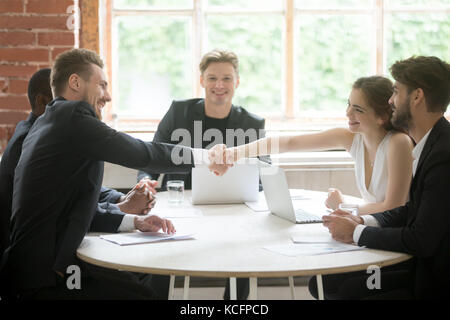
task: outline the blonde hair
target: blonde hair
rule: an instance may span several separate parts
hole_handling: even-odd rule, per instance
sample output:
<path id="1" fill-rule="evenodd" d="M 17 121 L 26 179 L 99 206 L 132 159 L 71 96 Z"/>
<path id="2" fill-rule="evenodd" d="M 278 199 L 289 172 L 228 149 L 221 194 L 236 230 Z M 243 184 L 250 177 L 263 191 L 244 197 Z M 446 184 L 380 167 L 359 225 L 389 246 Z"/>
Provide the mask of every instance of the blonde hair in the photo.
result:
<path id="1" fill-rule="evenodd" d="M 199 67 L 201 74 L 203 74 L 209 65 L 209 64 L 217 62 L 224 62 L 232 64 L 233 67 L 237 75 L 239 74 L 239 63 L 238 58 L 235 53 L 229 51 L 217 49 L 207 53 L 203 56 L 201 61 Z"/>

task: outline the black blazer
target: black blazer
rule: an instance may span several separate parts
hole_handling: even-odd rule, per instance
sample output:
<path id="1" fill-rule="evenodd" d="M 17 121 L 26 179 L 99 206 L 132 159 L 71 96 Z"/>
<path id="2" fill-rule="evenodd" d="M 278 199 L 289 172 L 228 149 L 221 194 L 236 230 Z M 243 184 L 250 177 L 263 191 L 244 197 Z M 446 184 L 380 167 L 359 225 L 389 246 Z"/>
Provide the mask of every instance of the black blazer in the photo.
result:
<path id="1" fill-rule="evenodd" d="M 21 154 L 23 142 L 33 124 L 37 117 L 31 112 L 26 121 L 20 121 L 17 125 L 15 131 L 6 148 L 2 156 L 0 164 L 0 258 L 9 244 L 9 222 L 11 215 L 14 175 L 14 171 Z"/>
<path id="2" fill-rule="evenodd" d="M 89 231 L 94 232 L 107 232 L 112 233 L 117 232 L 125 214 L 109 204 L 116 204 L 119 199 L 123 194 L 123 193 L 117 191 L 109 188 L 101 187 L 100 195 L 98 201 L 97 208 L 91 223 Z"/>
<path id="3" fill-rule="evenodd" d="M 189 171 L 193 167 L 192 150 L 182 147 L 159 143 L 146 143 L 123 133 L 117 132 L 99 120 L 90 104 L 80 101 L 67 101 L 63 98 L 56 98 L 47 106 L 44 114 L 37 119 L 23 143 L 22 154 L 15 171 L 11 226 L 11 243 L 5 254 L 5 270 L 15 292 L 22 292 L 32 289 L 55 285 L 58 280 L 55 270 L 65 274 L 68 266 L 77 264 L 76 251 L 88 229 L 97 206 L 103 175 L 103 161 L 152 172 L 164 172 L 172 173 Z M 189 155 L 187 163 L 174 165 L 171 160 L 171 152 L 185 152 Z"/>
<path id="4" fill-rule="evenodd" d="M 10 140 L 1 159 L 0 168 L 0 259 L 5 249 L 9 246 L 10 229 L 10 223 L 13 192 L 14 173 L 22 151 L 23 142 L 29 131 L 37 118 L 36 114 L 30 113 L 28 119 L 17 124 L 14 134 Z M 123 194 L 115 190 L 102 187 L 101 190 L 96 213 L 93 219 L 90 227 L 90 231 L 103 232 L 116 232 L 122 221 L 125 214 L 120 212 L 106 203 L 113 203 L 114 205 Z"/>
<path id="5" fill-rule="evenodd" d="M 204 99 L 188 99 L 190 100 L 173 101 L 168 111 L 162 119 L 154 136 L 153 142 L 160 142 L 177 144 L 179 143 L 184 144 L 189 147 L 202 148 L 202 145 L 194 145 L 194 135 L 203 134 L 204 129 L 200 133 L 195 133 L 194 126 L 194 121 L 205 121 L 205 112 Z M 264 137 L 265 133 L 264 127 L 266 123 L 264 119 L 254 114 L 247 111 L 242 107 L 232 105 L 228 119 L 226 129 L 241 129 L 245 132 L 249 129 L 256 129 L 256 136 L 246 136 L 244 143 L 248 143 Z M 167 180 L 184 180 L 185 184 L 185 189 L 191 189 L 191 172 L 185 174 L 165 175 L 161 188 L 165 190 Z M 186 143 L 182 138 L 174 139 L 171 138 L 172 134 L 177 129 L 186 129 L 192 138 Z M 160 175 L 142 171 L 138 171 L 137 181 L 146 176 L 149 176 L 156 181 Z M 235 137 L 233 142 L 227 141 L 223 141 L 223 143 L 228 142 L 228 147 L 244 144 Z M 270 162 L 270 157 L 262 157 L 261 160 Z"/>
<path id="6" fill-rule="evenodd" d="M 362 232 L 358 245 L 370 248 L 408 253 L 414 256 L 413 267 L 411 271 L 411 283 L 416 298 L 449 297 L 450 287 L 450 211 L 448 202 L 450 189 L 450 123 L 443 117 L 435 125 L 431 131 L 420 157 L 416 173 L 412 181 L 409 195 L 410 199 L 406 205 L 389 211 L 373 214 L 377 221 L 381 224 L 381 228 L 367 227 Z"/>

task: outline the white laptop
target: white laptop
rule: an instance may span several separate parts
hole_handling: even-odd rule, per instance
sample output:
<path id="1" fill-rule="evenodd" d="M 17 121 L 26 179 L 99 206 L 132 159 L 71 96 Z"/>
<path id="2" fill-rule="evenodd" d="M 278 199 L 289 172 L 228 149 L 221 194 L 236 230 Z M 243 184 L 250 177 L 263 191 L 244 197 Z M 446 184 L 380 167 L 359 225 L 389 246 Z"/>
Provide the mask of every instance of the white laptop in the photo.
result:
<path id="1" fill-rule="evenodd" d="M 222 176 L 217 176 L 210 171 L 206 165 L 195 166 L 192 170 L 192 204 L 230 204 L 243 203 L 249 201 L 257 201 L 259 190 L 259 173 L 258 160 L 254 159 L 249 159 L 254 161 L 247 160 L 243 164 L 236 163 Z"/>
<path id="2" fill-rule="evenodd" d="M 323 222 L 321 218 L 326 211 L 325 209 L 321 212 L 312 212 L 316 210 L 307 207 L 308 201 L 303 201 L 299 202 L 305 205 L 301 208 L 294 208 L 284 171 L 282 168 L 272 166 L 269 168 L 262 168 L 260 176 L 264 192 L 268 207 L 271 213 L 282 218 L 292 222 L 301 224 L 306 223 L 318 223 Z"/>

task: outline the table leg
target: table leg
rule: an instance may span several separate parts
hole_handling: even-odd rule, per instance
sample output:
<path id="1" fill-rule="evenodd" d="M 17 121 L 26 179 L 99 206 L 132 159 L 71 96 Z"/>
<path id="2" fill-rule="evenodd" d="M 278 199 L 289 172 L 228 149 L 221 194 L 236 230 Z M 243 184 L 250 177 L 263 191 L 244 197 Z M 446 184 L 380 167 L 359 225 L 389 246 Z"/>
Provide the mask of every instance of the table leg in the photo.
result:
<path id="1" fill-rule="evenodd" d="M 250 284 L 250 288 L 249 293 L 248 300 L 257 300 L 257 278 L 250 278 L 249 280 Z"/>
<path id="2" fill-rule="evenodd" d="M 189 298 L 189 288 L 190 276 L 185 276 L 184 285 L 183 300 L 188 300 Z"/>
<path id="3" fill-rule="evenodd" d="M 173 300 L 174 298 L 174 289 L 175 279 L 175 275 L 170 275 L 169 289 L 168 300 Z"/>
<path id="4" fill-rule="evenodd" d="M 318 295 L 319 300 L 324 300 L 323 284 L 322 279 L 322 275 L 317 275 L 316 277 L 317 281 L 317 285 Z"/>
<path id="5" fill-rule="evenodd" d="M 237 295 L 236 282 L 236 278 L 234 277 L 230 277 L 230 300 L 237 300 Z"/>
<path id="6" fill-rule="evenodd" d="M 294 300 L 295 300 L 295 291 L 294 280 L 293 276 L 291 276 L 287 279 L 289 279 L 289 284 L 291 295 L 291 299 Z"/>

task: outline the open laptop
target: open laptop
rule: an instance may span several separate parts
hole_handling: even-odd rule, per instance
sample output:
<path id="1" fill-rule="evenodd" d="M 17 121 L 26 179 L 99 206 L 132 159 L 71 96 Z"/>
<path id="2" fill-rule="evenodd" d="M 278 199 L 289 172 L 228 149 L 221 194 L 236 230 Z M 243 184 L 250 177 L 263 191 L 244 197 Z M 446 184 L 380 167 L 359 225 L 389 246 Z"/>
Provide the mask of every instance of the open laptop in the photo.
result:
<path id="1" fill-rule="evenodd" d="M 226 172 L 223 176 L 217 176 L 210 172 L 207 166 L 203 165 L 197 166 L 192 169 L 192 204 L 228 204 L 243 203 L 249 201 L 257 201 L 259 190 L 259 171 L 258 160 L 253 161 L 247 159 L 245 163 L 241 164 L 237 163 Z"/>
<path id="2" fill-rule="evenodd" d="M 305 205 L 301 208 L 294 208 L 287 182 L 284 170 L 281 168 L 272 166 L 269 168 L 262 168 L 260 176 L 264 192 L 268 207 L 271 213 L 285 219 L 299 224 L 308 223 L 318 223 L 322 222 L 321 217 L 326 211 L 316 213 L 312 212 L 311 208 L 308 208 L 307 201 L 301 201 Z"/>

